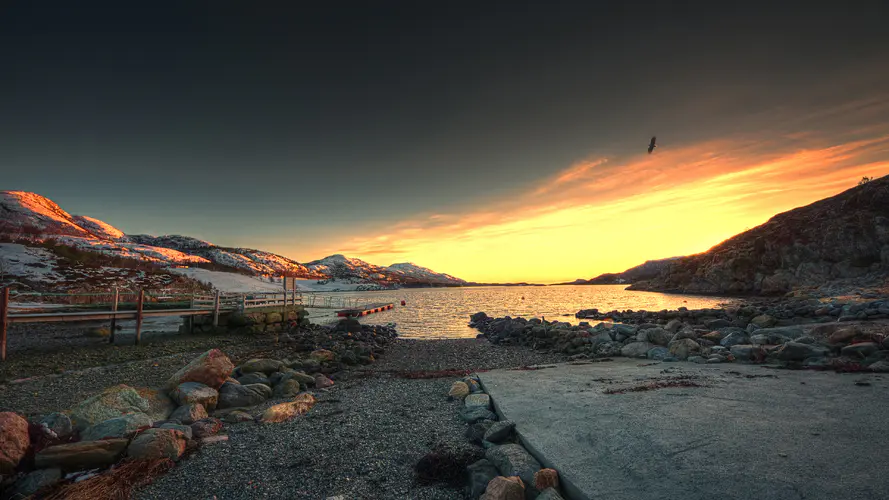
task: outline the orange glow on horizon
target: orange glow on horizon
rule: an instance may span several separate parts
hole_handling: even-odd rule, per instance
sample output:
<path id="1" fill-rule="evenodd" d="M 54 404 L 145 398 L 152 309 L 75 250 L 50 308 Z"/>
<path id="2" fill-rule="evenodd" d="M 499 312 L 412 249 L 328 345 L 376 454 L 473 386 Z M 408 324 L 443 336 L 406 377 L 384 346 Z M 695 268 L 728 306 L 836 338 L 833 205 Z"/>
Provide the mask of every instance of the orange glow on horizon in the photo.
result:
<path id="1" fill-rule="evenodd" d="M 515 195 L 458 213 L 421 216 L 402 221 L 379 234 L 361 235 L 325 246 L 330 253 L 338 252 L 382 265 L 409 261 L 471 281 L 548 283 L 587 279 L 605 272 L 619 272 L 648 260 L 699 253 L 736 234 L 763 223 L 776 214 L 828 197 L 855 186 L 862 176 L 880 177 L 889 173 L 889 128 L 871 129 L 868 137 L 845 135 L 830 141 L 809 133 L 786 135 L 771 141 L 736 138 L 679 147 L 662 147 L 650 155 L 644 152 L 627 158 L 597 158 L 576 164 Z"/>

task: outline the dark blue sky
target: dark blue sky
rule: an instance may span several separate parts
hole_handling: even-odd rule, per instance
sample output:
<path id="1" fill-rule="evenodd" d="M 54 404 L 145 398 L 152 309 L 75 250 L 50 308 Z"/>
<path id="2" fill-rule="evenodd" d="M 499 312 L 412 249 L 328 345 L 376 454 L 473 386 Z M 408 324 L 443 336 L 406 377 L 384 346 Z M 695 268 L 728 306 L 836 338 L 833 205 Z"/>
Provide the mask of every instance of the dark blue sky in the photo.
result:
<path id="1" fill-rule="evenodd" d="M 304 6 L 289 2 L 152 2 L 141 8 L 116 3 L 20 1 L 0 5 L 0 189 L 32 190 L 51 198 L 71 212 L 98 217 L 128 232 L 185 233 L 223 244 L 294 249 L 289 254 L 304 261 L 321 256 L 302 252 L 305 240 L 382 227 L 418 213 L 451 211 L 528 187 L 591 155 L 623 154 L 645 146 L 654 133 L 666 144 L 689 144 L 770 126 L 761 117 L 780 108 L 785 119 L 878 91 L 886 82 L 888 9 L 875 2 L 826 9 L 810 2 L 802 8 L 759 9 L 740 2 L 731 7 L 647 7 L 642 3 L 610 2 L 602 7 L 576 2 L 337 2 Z"/>

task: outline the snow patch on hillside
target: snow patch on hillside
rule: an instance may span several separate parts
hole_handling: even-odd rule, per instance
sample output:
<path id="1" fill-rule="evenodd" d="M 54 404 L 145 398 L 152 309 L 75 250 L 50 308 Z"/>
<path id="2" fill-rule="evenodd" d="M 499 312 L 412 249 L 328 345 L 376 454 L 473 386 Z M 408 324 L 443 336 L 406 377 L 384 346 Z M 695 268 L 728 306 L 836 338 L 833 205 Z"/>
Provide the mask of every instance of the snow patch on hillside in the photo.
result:
<path id="1" fill-rule="evenodd" d="M 55 271 L 56 257 L 50 252 L 40 248 L 35 248 L 13 243 L 0 243 L 0 273 L 7 281 L 10 276 L 34 281 L 50 283 L 56 282 L 63 278 Z"/>

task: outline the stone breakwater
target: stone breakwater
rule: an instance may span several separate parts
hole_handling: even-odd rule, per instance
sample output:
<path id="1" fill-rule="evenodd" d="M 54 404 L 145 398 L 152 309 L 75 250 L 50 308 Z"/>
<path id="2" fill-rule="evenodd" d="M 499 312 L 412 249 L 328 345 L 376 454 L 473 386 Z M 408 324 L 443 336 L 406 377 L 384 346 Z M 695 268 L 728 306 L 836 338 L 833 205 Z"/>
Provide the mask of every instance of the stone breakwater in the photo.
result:
<path id="1" fill-rule="evenodd" d="M 461 462 L 458 468 L 465 467 L 466 497 L 475 500 L 518 500 L 531 499 L 560 500 L 558 471 L 543 467 L 521 444 L 515 432 L 515 422 L 498 419 L 490 396 L 483 391 L 478 376 L 471 375 L 453 383 L 448 393 L 448 397 L 462 402 L 463 406 L 459 413 L 460 417 L 467 425 L 466 438 L 475 446 L 476 455 L 470 461 L 466 452 L 455 462 Z M 425 457 L 418 465 L 418 472 L 428 469 L 441 470 L 443 464 L 447 464 L 446 452 L 436 450 Z"/>
<path id="2" fill-rule="evenodd" d="M 810 304 L 803 308 L 791 305 L 747 306 L 729 309 L 680 310 L 655 312 L 631 311 L 599 313 L 595 310 L 580 311 L 577 316 L 625 321 L 625 323 L 599 323 L 594 326 L 586 322 L 575 325 L 563 322 L 508 317 L 491 319 L 483 311 L 472 315 L 470 325 L 480 331 L 482 336 L 496 344 L 519 345 L 568 355 L 570 360 L 604 358 L 620 356 L 661 361 L 689 361 L 699 363 L 747 362 L 752 363 L 771 363 L 790 368 L 831 369 L 842 371 L 889 372 L 889 340 L 886 321 L 864 321 L 849 323 L 842 318 L 882 318 L 887 301 L 875 302 L 836 306 Z"/>
<path id="3" fill-rule="evenodd" d="M 133 387 L 121 384 L 106 389 L 80 402 L 64 412 L 25 416 L 12 412 L 0 412 L 0 498 L 26 498 L 37 493 L 55 492 L 65 498 L 75 493 L 64 488 L 83 488 L 90 480 L 107 481 L 128 462 L 167 460 L 171 464 L 184 456 L 189 450 L 227 440 L 227 436 L 218 434 L 226 424 L 245 422 L 272 424 L 286 421 L 308 412 L 316 404 L 313 393 L 334 385 L 334 375 L 346 365 L 371 364 L 397 334 L 392 328 L 362 325 L 354 320 L 343 320 L 333 328 L 313 327 L 291 331 L 282 341 L 290 344 L 291 352 L 303 353 L 288 359 L 259 358 L 246 360 L 237 366 L 220 349 L 210 349 L 174 373 L 161 388 Z"/>
<path id="4" fill-rule="evenodd" d="M 875 320 L 880 319 L 889 319 L 889 300 L 849 301 L 834 299 L 828 302 L 823 302 L 817 299 L 792 299 L 788 300 L 764 301 L 762 303 L 726 308 L 716 308 L 692 310 L 685 308 L 658 311 L 632 310 L 601 312 L 597 309 L 587 309 L 579 311 L 574 316 L 578 318 L 634 324 L 670 321 L 674 319 L 690 321 L 704 325 L 747 327 L 755 317 L 764 315 L 773 318 L 774 325 L 783 326 L 796 324 Z"/>

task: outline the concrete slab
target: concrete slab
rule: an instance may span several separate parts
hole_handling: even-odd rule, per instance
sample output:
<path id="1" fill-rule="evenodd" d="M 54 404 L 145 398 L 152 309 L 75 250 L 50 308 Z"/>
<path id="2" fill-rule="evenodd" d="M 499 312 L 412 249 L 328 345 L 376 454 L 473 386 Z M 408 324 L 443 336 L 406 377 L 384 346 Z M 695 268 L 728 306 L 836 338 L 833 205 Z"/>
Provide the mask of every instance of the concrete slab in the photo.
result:
<path id="1" fill-rule="evenodd" d="M 515 421 L 523 444 L 546 466 L 557 469 L 570 499 L 756 499 L 889 499 L 889 477 L 883 469 L 889 461 L 889 376 L 778 370 L 739 364 L 699 365 L 688 363 L 649 363 L 644 360 L 619 359 L 611 362 L 558 365 L 537 370 L 497 370 L 478 374 L 500 417 Z M 703 387 L 677 387 L 613 394 L 604 391 L 639 387 L 656 382 L 685 380 Z"/>

